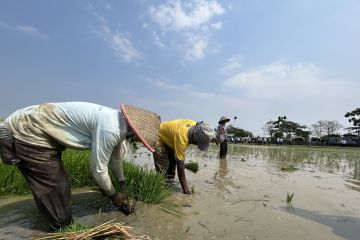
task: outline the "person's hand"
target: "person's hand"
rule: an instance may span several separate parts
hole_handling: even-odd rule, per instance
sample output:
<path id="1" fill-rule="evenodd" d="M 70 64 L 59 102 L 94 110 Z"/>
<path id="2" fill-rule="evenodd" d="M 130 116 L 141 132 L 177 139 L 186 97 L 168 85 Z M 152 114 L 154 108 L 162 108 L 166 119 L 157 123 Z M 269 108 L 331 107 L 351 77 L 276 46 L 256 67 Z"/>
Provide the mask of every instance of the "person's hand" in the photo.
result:
<path id="1" fill-rule="evenodd" d="M 190 195 L 191 195 L 191 191 L 190 193 L 189 189 L 186 190 L 185 191 L 184 189 L 183 194 Z"/>
<path id="2" fill-rule="evenodd" d="M 126 197 L 125 194 L 121 194 L 123 193 L 116 192 L 116 193 L 110 196 L 109 197 L 112 202 L 114 206 L 118 207 L 122 207 L 121 206 Z"/>

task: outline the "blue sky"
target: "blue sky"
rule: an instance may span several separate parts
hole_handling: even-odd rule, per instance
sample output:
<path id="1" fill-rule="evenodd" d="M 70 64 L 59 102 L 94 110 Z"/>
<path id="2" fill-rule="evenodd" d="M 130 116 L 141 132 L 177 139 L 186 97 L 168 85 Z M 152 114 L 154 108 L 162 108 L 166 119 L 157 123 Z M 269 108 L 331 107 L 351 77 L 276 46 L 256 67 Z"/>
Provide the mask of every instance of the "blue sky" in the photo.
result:
<path id="1" fill-rule="evenodd" d="M 0 106 L 0 115 L 5 117 L 18 108 L 45 102 L 76 101 L 88 101 L 116 108 L 122 103 L 133 104 L 159 113 L 163 120 L 186 118 L 205 121 L 215 126 L 222 115 L 239 117 L 233 124 L 257 134 L 262 134 L 261 128 L 266 121 L 285 115 L 290 120 L 309 125 L 320 120 L 337 120 L 345 126 L 350 126 L 343 116 L 347 112 L 359 106 L 360 84 L 360 2 L 348 0 L 339 1 L 331 0 L 266 1 L 252 0 L 217 1 L 213 0 L 171 1 L 132 0 L 124 1 L 29 1 L 5 0 L 0 2 L 0 79 L 1 83 Z"/>

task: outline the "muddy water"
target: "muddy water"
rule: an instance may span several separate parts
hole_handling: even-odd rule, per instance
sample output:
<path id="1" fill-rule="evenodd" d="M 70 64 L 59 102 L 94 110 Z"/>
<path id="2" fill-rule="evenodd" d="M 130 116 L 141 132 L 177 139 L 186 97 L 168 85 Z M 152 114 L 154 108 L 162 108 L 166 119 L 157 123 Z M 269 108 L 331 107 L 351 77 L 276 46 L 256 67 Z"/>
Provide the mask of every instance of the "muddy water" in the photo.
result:
<path id="1" fill-rule="evenodd" d="M 183 195 L 178 183 L 174 194 L 161 204 L 151 206 L 138 203 L 136 215 L 126 217 L 115 209 L 110 207 L 104 207 L 99 211 L 98 195 L 89 189 L 84 189 L 73 193 L 73 211 L 75 220 L 85 224 L 99 224 L 112 219 L 123 221 L 134 227 L 136 234 L 146 234 L 164 239 L 360 239 L 360 149 L 331 148 L 267 146 L 230 145 L 227 159 L 219 159 L 216 145 L 205 154 L 191 147 L 187 152 L 187 161 L 199 162 L 200 171 L 196 174 L 186 171 L 188 183 L 195 193 L 190 196 Z M 0 239 L 25 239 L 46 229 L 45 224 L 37 211 L 35 204 L 31 197 L 13 197 L 0 200 Z M 152 168 L 152 157 L 141 148 L 133 155 L 128 155 L 133 161 Z M 286 203 L 287 193 L 295 193 L 291 205 Z M 291 172 L 283 171 L 291 165 L 297 169 Z"/>

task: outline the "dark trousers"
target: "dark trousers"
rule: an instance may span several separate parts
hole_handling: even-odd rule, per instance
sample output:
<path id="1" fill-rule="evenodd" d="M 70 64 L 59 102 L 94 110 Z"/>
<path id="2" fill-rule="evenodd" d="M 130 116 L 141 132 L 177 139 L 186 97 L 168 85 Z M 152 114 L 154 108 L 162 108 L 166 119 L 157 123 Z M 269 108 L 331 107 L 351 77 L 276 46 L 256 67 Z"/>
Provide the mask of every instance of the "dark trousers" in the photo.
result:
<path id="1" fill-rule="evenodd" d="M 228 148 L 227 144 L 227 140 L 225 139 L 224 141 L 220 143 L 220 158 L 226 158 Z"/>
<path id="2" fill-rule="evenodd" d="M 168 179 L 173 179 L 175 178 L 176 170 L 176 166 L 177 166 L 175 158 L 174 151 L 161 142 L 155 145 L 155 151 L 153 154 L 155 167 L 156 171 L 162 174 Z"/>
<path id="3" fill-rule="evenodd" d="M 65 226 L 70 225 L 73 221 L 71 207 L 71 190 L 69 181 L 61 160 L 61 152 L 55 149 L 43 147 L 35 146 L 16 139 L 14 144 L 16 157 L 22 161 L 18 165 L 18 167 L 25 178 L 33 194 L 33 196 L 38 208 L 49 224 L 51 230 L 55 230 Z"/>

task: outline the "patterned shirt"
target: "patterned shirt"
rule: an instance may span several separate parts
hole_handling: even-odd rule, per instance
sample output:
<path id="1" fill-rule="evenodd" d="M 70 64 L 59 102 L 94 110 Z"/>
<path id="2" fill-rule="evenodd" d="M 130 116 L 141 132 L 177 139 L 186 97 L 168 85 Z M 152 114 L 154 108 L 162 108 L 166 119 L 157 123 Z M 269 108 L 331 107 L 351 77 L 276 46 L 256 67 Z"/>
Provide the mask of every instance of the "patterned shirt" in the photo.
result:
<path id="1" fill-rule="evenodd" d="M 226 139 L 227 132 L 225 124 L 219 124 L 217 128 L 217 140 L 221 142 L 224 142 L 222 141 L 226 140 Z"/>

